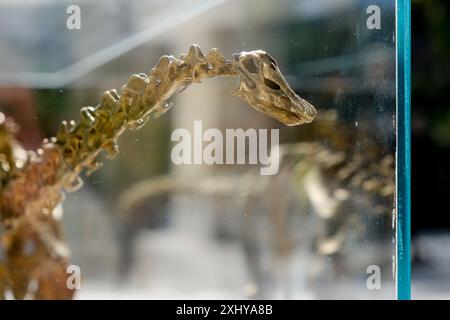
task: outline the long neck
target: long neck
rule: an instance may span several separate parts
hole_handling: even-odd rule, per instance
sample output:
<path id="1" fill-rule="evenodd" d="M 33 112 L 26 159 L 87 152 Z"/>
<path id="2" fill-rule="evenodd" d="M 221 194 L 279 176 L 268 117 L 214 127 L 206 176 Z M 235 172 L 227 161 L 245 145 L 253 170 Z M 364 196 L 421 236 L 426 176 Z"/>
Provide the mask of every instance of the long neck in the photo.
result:
<path id="1" fill-rule="evenodd" d="M 148 74 L 136 74 L 131 76 L 126 84 L 120 89 L 120 94 L 115 90 L 108 90 L 103 94 L 100 105 L 93 107 L 85 107 L 80 110 L 81 118 L 79 123 L 63 121 L 56 137 L 45 139 L 41 150 L 29 157 L 28 163 L 18 173 L 18 177 L 3 188 L 0 195 L 2 220 L 23 215 L 30 211 L 47 209 L 50 213 L 60 200 L 60 191 L 64 189 L 70 191 L 81 186 L 80 173 L 87 168 L 89 173 L 100 166 L 96 159 L 100 152 L 106 150 L 110 158 L 118 154 L 117 139 L 127 129 L 139 129 L 150 117 L 157 118 L 171 107 L 167 102 L 177 89 L 199 82 L 204 79 L 220 76 L 228 77 L 237 75 L 230 61 L 225 59 L 217 49 L 212 49 L 207 55 L 203 55 L 198 46 L 192 45 L 188 53 L 177 59 L 172 56 L 162 56 L 156 66 Z"/>

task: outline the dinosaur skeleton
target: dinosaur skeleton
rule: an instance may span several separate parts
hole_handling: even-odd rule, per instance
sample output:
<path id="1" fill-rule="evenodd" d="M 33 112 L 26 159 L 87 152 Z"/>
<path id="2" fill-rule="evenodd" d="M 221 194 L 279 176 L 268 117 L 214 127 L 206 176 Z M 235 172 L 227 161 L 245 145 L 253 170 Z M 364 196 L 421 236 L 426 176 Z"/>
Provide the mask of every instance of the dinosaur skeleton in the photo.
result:
<path id="1" fill-rule="evenodd" d="M 127 129 L 139 129 L 151 118 L 158 118 L 173 105 L 166 101 L 179 89 L 208 78 L 240 76 L 240 87 L 234 94 L 256 109 L 290 126 L 311 122 L 317 114 L 313 106 L 295 94 L 284 79 L 274 59 L 262 50 L 234 54 L 232 59 L 227 61 L 215 47 L 205 56 L 197 45 L 192 45 L 187 53 L 179 59 L 165 55 L 160 58 L 158 63 L 148 74 L 133 74 L 122 88 L 120 95 L 115 89 L 104 92 L 98 107 L 87 106 L 82 108 L 80 122 L 63 122 L 55 137 L 44 140 L 41 148 L 35 152 L 24 152 L 11 137 L 13 131 L 4 119 L 0 122 L 2 127 L 0 166 L 0 228 L 4 228 L 2 239 L 3 259 L 0 252 L 0 298 L 4 298 L 7 291 L 11 292 L 16 299 L 28 297 L 41 299 L 50 298 L 72 298 L 74 292 L 66 287 L 68 252 L 61 238 L 58 209 L 63 199 L 63 191 L 74 191 L 82 186 L 81 173 L 86 169 L 88 175 L 102 165 L 96 159 L 104 149 L 110 159 L 118 153 L 117 139 Z"/>

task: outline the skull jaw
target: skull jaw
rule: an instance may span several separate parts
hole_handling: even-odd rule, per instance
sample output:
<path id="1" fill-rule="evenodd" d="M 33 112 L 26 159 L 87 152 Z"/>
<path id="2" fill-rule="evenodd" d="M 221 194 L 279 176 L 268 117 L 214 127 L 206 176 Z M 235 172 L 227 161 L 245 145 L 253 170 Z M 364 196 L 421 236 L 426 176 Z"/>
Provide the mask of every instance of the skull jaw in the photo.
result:
<path id="1" fill-rule="evenodd" d="M 288 126 L 293 126 L 300 125 L 306 123 L 310 123 L 315 119 L 316 112 L 313 106 L 310 112 L 293 112 L 282 107 L 277 106 L 273 102 L 256 99 L 252 93 L 247 93 L 243 91 L 237 91 L 232 94 L 243 100 L 252 107 L 257 110 L 275 119 Z"/>

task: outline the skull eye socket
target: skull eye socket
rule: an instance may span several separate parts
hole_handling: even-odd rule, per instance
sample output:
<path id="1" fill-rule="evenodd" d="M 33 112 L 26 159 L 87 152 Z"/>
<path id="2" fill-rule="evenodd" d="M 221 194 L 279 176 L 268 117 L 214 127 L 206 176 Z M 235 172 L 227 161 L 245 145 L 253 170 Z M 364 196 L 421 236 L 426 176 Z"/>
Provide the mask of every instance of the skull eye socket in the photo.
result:
<path id="1" fill-rule="evenodd" d="M 266 56 L 270 63 L 269 64 L 270 68 L 272 68 L 274 70 L 278 69 L 277 68 L 277 63 L 273 57 L 272 57 L 268 54 L 266 54 Z"/>
<path id="2" fill-rule="evenodd" d="M 274 90 L 280 90 L 280 86 L 278 84 L 271 80 L 270 79 L 264 78 L 264 84 L 268 87 Z"/>
<path id="3" fill-rule="evenodd" d="M 247 70 L 250 73 L 255 75 L 259 73 L 259 63 L 253 59 L 249 59 L 244 61 L 243 60 L 243 65 Z"/>

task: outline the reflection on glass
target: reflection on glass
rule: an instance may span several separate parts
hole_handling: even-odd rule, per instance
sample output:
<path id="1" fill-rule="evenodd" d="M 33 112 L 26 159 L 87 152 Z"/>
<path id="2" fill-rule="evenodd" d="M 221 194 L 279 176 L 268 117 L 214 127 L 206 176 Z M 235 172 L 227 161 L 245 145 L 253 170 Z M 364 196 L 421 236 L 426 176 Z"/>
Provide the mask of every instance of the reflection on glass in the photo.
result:
<path id="1" fill-rule="evenodd" d="M 216 46 L 227 59 L 235 52 L 261 49 L 272 54 L 264 60 L 245 60 L 243 82 L 250 89 L 259 69 L 267 72 L 261 86 L 272 92 L 287 92 L 273 70 L 280 70 L 293 90 L 317 109 L 317 117 L 310 123 L 290 127 L 249 107 L 228 92 L 238 90 L 240 83 L 235 77 L 205 81 L 198 85 L 190 85 L 172 98 L 174 106 L 158 119 L 150 120 L 138 131 L 125 132 L 120 139 L 120 152 L 112 162 L 100 157 L 104 165 L 90 176 L 83 176 L 84 187 L 74 193 L 68 193 L 63 204 L 63 231 L 71 252 L 70 264 L 78 266 L 82 276 L 81 288 L 75 293 L 77 298 L 240 298 L 341 299 L 346 298 L 395 299 L 393 272 L 394 237 L 393 218 L 395 183 L 395 12 L 394 1 L 382 1 L 374 9 L 368 1 L 323 0 L 305 1 L 175 1 L 169 5 L 157 0 L 144 3 L 137 1 L 88 1 L 80 7 L 81 29 L 66 29 L 67 2 L 37 1 L 27 7 L 9 1 L 2 3 L 0 37 L 1 49 L 8 58 L 0 62 L 0 109 L 20 126 L 15 138 L 26 149 L 37 149 L 42 138 L 54 136 L 62 120 L 79 119 L 79 108 L 99 104 L 104 91 L 113 88 L 119 90 L 132 73 L 149 72 L 163 54 L 179 57 L 194 43 L 200 45 L 205 53 Z M 227 161 L 229 155 L 227 130 L 243 129 L 257 140 L 243 144 L 247 153 Z M 30 295 L 35 284 L 26 282 L 20 292 L 9 292 L 7 250 L 0 250 L 0 287 L 5 297 Z M 188 133 L 192 155 L 191 164 L 177 164 L 173 157 L 175 148 L 181 144 L 172 138 L 177 129 Z M 213 140 L 204 135 L 222 136 L 223 146 L 215 150 L 216 163 L 210 165 L 203 154 Z M 41 249 L 23 241 L 21 246 L 29 260 Z M 275 174 L 263 175 L 261 168 L 276 166 Z M 32 17 L 22 29 L 13 27 L 25 17 Z M 0 235 L 7 238 L 8 229 L 0 226 Z M 66 270 L 46 268 L 64 276 Z M 2 175 L 3 188 L 11 177 Z M 199 149 L 202 156 L 198 163 L 194 157 Z M 47 292 L 60 289 L 49 283 Z M 44 284 L 54 274 L 41 276 Z M 379 9 L 381 20 L 373 20 Z M 12 278 L 27 277 L 25 273 Z"/>

